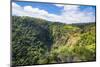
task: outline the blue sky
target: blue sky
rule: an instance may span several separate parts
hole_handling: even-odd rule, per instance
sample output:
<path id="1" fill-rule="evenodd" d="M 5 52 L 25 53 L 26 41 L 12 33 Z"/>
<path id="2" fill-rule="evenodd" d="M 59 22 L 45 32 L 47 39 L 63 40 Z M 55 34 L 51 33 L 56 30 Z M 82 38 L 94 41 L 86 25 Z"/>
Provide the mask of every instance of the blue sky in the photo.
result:
<path id="1" fill-rule="evenodd" d="M 63 7 L 58 7 L 54 5 L 49 3 L 50 4 L 45 3 L 41 3 L 35 2 L 36 3 L 32 2 L 17 2 L 15 3 L 21 6 L 25 6 L 29 5 L 36 8 L 43 9 L 49 12 L 50 13 L 56 14 L 60 14 L 61 10 Z"/>
<path id="2" fill-rule="evenodd" d="M 95 8 L 97 7 L 93 6 L 78 5 L 68 5 L 60 4 L 46 3 L 32 2 L 12 2 L 12 15 L 25 16 L 29 16 L 33 17 L 40 18 L 50 21 L 54 21 L 55 23 L 55 21 L 65 23 L 74 23 L 89 22 L 95 22 Z"/>

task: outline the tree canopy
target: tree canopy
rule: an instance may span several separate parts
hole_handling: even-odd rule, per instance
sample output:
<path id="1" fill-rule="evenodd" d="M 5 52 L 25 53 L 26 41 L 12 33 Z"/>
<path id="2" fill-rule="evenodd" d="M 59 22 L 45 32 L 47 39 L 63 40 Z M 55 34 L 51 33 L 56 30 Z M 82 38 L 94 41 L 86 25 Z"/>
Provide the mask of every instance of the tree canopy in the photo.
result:
<path id="1" fill-rule="evenodd" d="M 96 41 L 95 22 L 91 23 L 85 23 L 71 24 L 67 24 L 56 22 L 47 21 L 42 19 L 29 17 L 24 17 L 26 16 L 20 17 L 16 16 L 12 16 L 12 65 L 16 66 L 23 65 L 28 65 L 43 64 L 58 63 L 69 62 L 73 62 L 90 61 L 95 61 L 96 59 Z"/>

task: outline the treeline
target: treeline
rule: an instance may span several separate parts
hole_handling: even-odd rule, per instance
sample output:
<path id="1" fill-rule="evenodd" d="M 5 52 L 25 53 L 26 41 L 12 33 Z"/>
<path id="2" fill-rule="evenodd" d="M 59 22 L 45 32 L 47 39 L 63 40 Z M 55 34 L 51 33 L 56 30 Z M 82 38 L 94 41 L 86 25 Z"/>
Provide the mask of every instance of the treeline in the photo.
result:
<path id="1" fill-rule="evenodd" d="M 52 22 L 41 19 L 34 18 L 30 17 L 24 17 L 12 16 L 12 65 L 16 66 L 23 65 L 28 65 L 43 64 L 58 63 L 69 62 L 73 62 L 90 61 L 95 61 L 96 59 L 96 53 L 95 49 L 96 45 L 96 41 L 95 34 L 96 36 L 95 27 L 95 21 L 94 23 L 72 24 L 67 24 L 56 22 Z"/>

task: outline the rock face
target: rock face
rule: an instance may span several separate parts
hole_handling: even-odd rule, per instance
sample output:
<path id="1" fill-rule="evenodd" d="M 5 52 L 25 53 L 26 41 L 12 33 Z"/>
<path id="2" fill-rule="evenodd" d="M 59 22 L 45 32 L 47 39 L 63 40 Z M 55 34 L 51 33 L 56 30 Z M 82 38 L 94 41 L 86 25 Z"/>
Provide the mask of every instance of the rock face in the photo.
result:
<path id="1" fill-rule="evenodd" d="M 96 56 L 95 55 L 95 23 L 91 23 L 69 24 L 65 24 L 57 22 L 52 22 L 40 19 L 28 17 L 23 17 L 13 16 L 12 19 L 12 64 L 15 65 L 29 65 L 38 64 L 55 63 L 69 62 L 86 61 L 94 61 Z"/>

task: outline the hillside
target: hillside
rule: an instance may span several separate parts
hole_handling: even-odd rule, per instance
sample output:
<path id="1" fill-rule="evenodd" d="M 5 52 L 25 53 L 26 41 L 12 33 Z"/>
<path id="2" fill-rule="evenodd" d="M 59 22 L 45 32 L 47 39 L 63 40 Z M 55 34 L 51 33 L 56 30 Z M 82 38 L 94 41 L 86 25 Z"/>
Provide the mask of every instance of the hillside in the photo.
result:
<path id="1" fill-rule="evenodd" d="M 27 65 L 44 64 L 56 63 L 71 62 L 89 61 L 95 61 L 96 59 L 96 57 L 95 52 L 96 54 L 95 48 L 96 44 L 96 40 L 95 36 L 96 36 L 95 22 L 91 23 L 85 23 L 71 24 L 67 24 L 56 22 L 52 22 L 37 18 L 28 17 L 24 17 L 12 16 L 12 64 L 15 65 Z"/>

